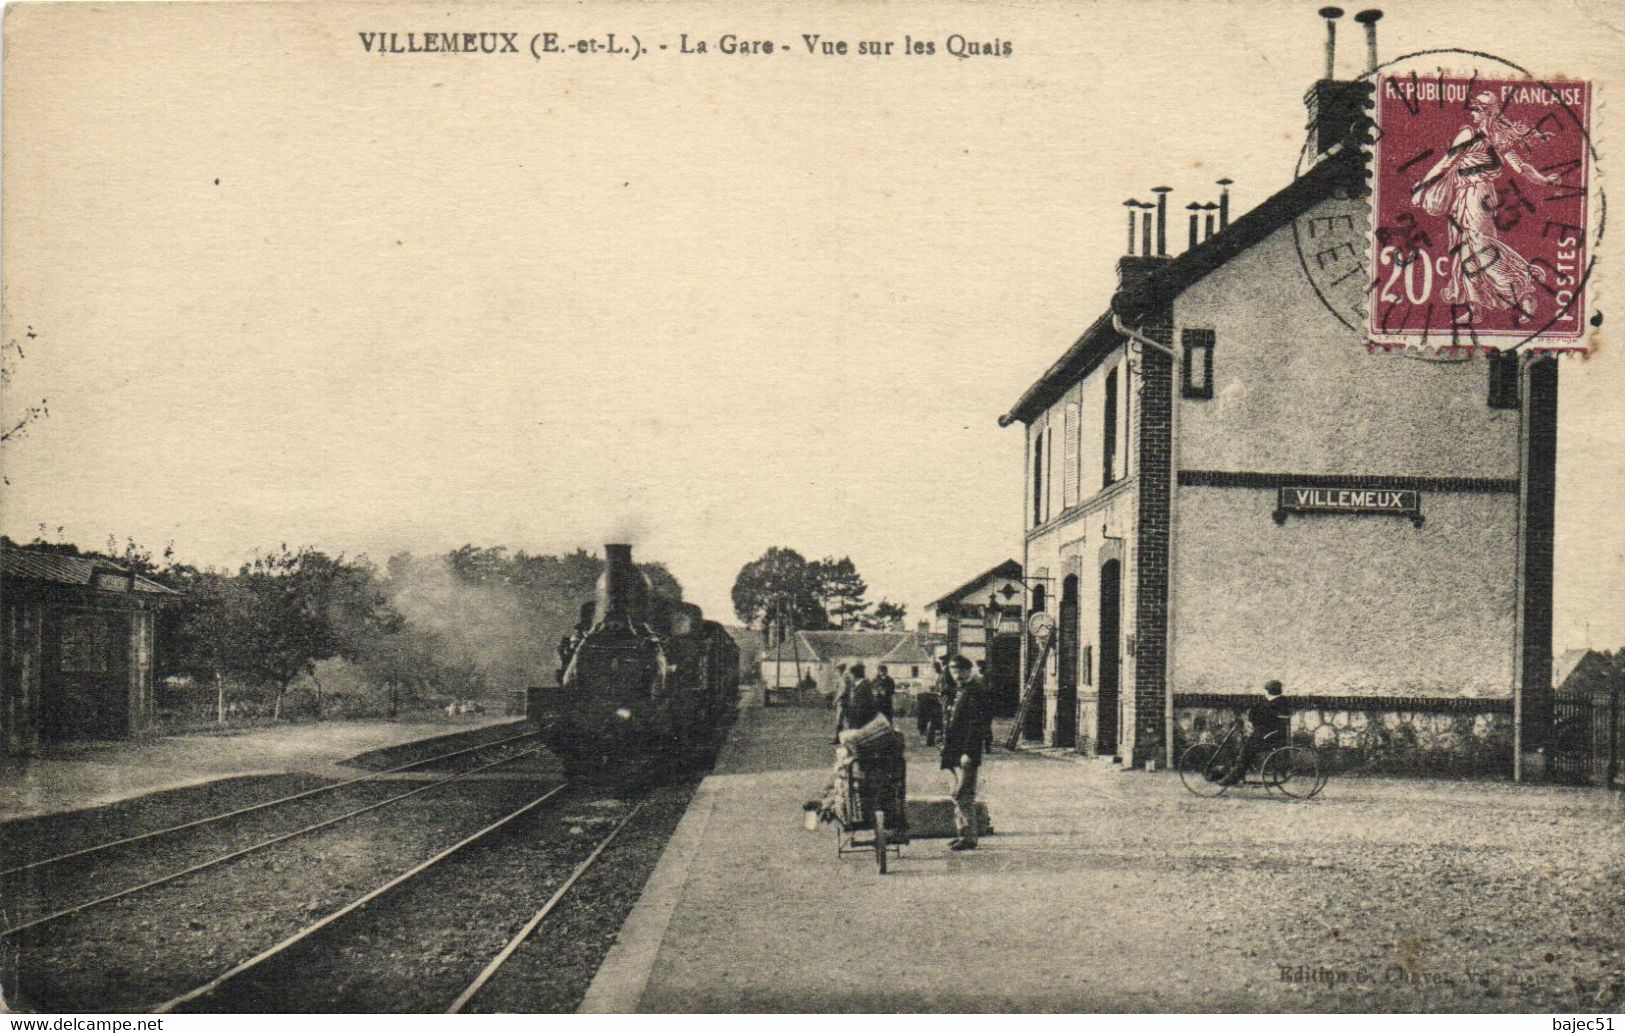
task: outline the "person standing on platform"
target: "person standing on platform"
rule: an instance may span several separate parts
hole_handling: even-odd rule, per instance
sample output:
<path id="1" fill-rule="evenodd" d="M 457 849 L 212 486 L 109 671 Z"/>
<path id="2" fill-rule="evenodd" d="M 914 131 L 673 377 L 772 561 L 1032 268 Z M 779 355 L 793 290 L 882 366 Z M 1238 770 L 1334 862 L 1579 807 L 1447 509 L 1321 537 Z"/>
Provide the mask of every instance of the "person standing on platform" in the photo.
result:
<path id="1" fill-rule="evenodd" d="M 873 690 L 879 712 L 885 715 L 889 721 L 894 719 L 894 702 L 896 690 L 896 682 L 889 675 L 887 666 L 883 664 L 878 667 L 877 676 L 873 683 Z"/>
<path id="2" fill-rule="evenodd" d="M 831 739 L 832 744 L 839 742 L 839 732 L 843 729 L 847 702 L 852 684 L 852 678 L 850 673 L 843 664 L 838 664 L 836 668 L 838 683 L 834 699 L 835 715 L 835 736 Z"/>
<path id="3" fill-rule="evenodd" d="M 932 661 L 937 677 L 931 689 L 920 693 L 917 698 L 916 721 L 917 732 L 924 738 L 926 747 L 934 746 L 938 736 L 943 732 L 943 707 L 941 693 L 941 685 L 943 678 L 943 666 L 940 661 Z"/>
<path id="4" fill-rule="evenodd" d="M 986 660 L 976 661 L 976 667 L 978 678 L 983 687 L 984 753 L 994 752 L 995 744 L 992 726 L 993 716 L 992 709 L 987 698 L 986 688 L 987 682 L 987 664 Z"/>
<path id="5" fill-rule="evenodd" d="M 979 833 L 976 808 L 976 792 L 979 767 L 983 756 L 984 702 L 982 681 L 974 675 L 972 662 L 962 655 L 956 655 L 950 664 L 958 687 L 947 721 L 940 766 L 955 773 L 953 798 L 958 837 L 948 844 L 950 851 L 975 850 Z"/>
<path id="6" fill-rule="evenodd" d="M 844 726 L 847 730 L 860 728 L 872 721 L 879 711 L 877 698 L 873 684 L 866 677 L 866 667 L 861 663 L 855 663 L 848 670 L 851 680 L 847 694 L 844 712 Z"/>

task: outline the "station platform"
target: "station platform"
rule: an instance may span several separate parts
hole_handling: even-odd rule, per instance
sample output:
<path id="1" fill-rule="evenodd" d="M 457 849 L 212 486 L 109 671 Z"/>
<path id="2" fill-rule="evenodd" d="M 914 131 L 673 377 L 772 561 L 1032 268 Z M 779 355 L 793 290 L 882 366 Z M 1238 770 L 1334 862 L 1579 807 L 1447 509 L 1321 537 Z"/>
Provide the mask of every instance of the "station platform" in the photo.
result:
<path id="1" fill-rule="evenodd" d="M 0 821 L 102 806 L 145 794 L 197 785 L 228 777 L 298 773 L 338 779 L 354 777 L 361 772 L 341 766 L 343 761 L 369 751 L 464 732 L 516 719 L 507 716 L 471 715 L 454 719 L 419 721 L 368 720 L 303 723 L 128 740 L 84 741 L 55 745 L 34 756 L 0 758 Z"/>
<path id="2" fill-rule="evenodd" d="M 882 877 L 870 852 L 836 858 L 832 826 L 804 830 L 802 803 L 819 795 L 832 765 L 831 710 L 752 706 L 741 714 L 713 775 L 704 780 L 580 1007 L 583 1012 L 1431 1012 L 1607 1010 L 1625 1000 L 1618 918 L 1625 867 L 1617 846 L 1625 824 L 1619 793 L 1485 781 L 1339 777 L 1311 802 L 1292 801 L 1253 787 L 1210 800 L 1187 794 L 1175 773 L 1134 771 L 1061 750 L 996 751 L 984 765 L 979 792 L 997 829 L 972 852 L 950 853 L 944 840 L 915 841 Z M 945 794 L 935 751 L 924 748 L 906 718 L 911 796 Z"/>
<path id="3" fill-rule="evenodd" d="M 582 1012 L 936 1012 L 1122 1010 L 1207 1004 L 1218 987 L 1241 995 L 1245 978 L 1207 980 L 1201 995 L 1170 984 L 1170 973 L 1210 967 L 1181 907 L 1145 908 L 1146 899 L 1169 893 L 1123 862 L 1109 813 L 1143 805 L 1178 785 L 1122 772 L 1107 762 L 998 750 L 983 764 L 980 796 L 989 806 L 995 831 L 972 852 L 951 853 L 942 839 L 916 840 L 882 877 L 870 852 L 836 857 L 833 826 L 804 829 L 802 803 L 819 796 L 832 764 L 830 710 L 754 706 L 742 713 L 713 775 L 706 779 L 580 1007 Z M 946 795 L 949 778 L 906 720 L 910 796 Z M 1154 943 L 1165 964 L 1148 967 L 1145 949 Z"/>

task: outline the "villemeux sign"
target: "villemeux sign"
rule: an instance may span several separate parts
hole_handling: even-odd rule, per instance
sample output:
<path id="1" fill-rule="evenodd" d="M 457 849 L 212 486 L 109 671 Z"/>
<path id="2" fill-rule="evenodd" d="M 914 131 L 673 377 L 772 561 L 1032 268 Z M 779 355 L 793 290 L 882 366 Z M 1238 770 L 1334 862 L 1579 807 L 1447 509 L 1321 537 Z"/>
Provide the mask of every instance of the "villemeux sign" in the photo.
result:
<path id="1" fill-rule="evenodd" d="M 1321 513 L 1388 514 L 1408 517 L 1419 526 L 1422 521 L 1419 492 L 1415 490 L 1353 487 L 1305 487 L 1288 485 L 1279 487 L 1278 506 L 1274 519 L 1279 523 L 1290 513 Z"/>

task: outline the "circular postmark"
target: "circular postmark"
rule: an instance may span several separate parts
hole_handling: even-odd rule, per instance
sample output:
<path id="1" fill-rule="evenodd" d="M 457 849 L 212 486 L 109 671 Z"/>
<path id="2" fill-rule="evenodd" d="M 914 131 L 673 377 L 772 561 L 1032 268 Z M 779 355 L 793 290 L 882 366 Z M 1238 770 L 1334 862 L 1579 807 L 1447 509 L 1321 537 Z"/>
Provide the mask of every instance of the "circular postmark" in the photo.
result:
<path id="1" fill-rule="evenodd" d="M 1445 47 L 1402 55 L 1349 82 L 1324 81 L 1312 87 L 1310 135 L 1299 157 L 1296 178 L 1326 176 L 1332 205 L 1316 204 L 1293 219 L 1294 242 L 1305 277 L 1324 306 L 1372 349 L 1435 358 L 1460 358 L 1479 352 L 1526 349 L 1585 352 L 1591 301 L 1588 292 L 1604 227 L 1605 197 L 1592 186 L 1597 157 L 1590 133 L 1591 83 L 1568 80 L 1541 81 L 1515 62 L 1482 52 Z M 1337 141 L 1326 147 L 1321 135 L 1329 131 Z"/>

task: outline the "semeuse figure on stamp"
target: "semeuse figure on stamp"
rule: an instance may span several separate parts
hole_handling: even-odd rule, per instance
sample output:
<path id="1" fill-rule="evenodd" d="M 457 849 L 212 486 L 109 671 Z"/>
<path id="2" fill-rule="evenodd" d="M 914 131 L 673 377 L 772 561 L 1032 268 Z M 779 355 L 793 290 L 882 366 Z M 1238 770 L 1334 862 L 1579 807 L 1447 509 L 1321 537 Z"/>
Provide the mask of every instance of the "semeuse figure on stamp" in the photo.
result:
<path id="1" fill-rule="evenodd" d="M 1254 759 L 1262 754 L 1286 745 L 1289 739 L 1291 705 L 1284 695 L 1283 684 L 1278 680 L 1269 680 L 1264 687 L 1264 697 L 1249 709 L 1247 716 L 1251 731 L 1243 741 L 1237 763 L 1224 780 L 1228 784 L 1240 784 Z"/>
<path id="2" fill-rule="evenodd" d="M 1494 93 L 1480 92 L 1470 101 L 1471 125 L 1462 127 L 1445 154 L 1412 189 L 1412 200 L 1431 216 L 1447 216 L 1450 272 L 1440 297 L 1455 305 L 1464 306 L 1470 324 L 1480 322 L 1485 311 L 1514 310 L 1520 320 L 1534 319 L 1537 281 L 1545 281 L 1546 273 L 1501 239 L 1496 222 L 1500 199 L 1495 185 L 1506 168 L 1534 184 L 1554 185 L 1558 177 L 1541 172 L 1519 153 L 1545 138 L 1521 122 L 1511 120 L 1498 108 Z"/>
<path id="3" fill-rule="evenodd" d="M 978 833 L 975 801 L 979 767 L 983 756 L 984 706 L 982 681 L 975 676 L 972 662 L 962 655 L 955 655 L 950 666 L 958 688 L 948 716 L 941 756 L 941 768 L 955 773 L 953 800 L 958 837 L 948 844 L 950 850 L 959 851 L 976 849 Z"/>

